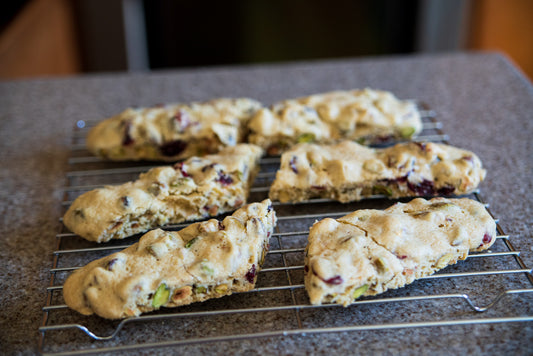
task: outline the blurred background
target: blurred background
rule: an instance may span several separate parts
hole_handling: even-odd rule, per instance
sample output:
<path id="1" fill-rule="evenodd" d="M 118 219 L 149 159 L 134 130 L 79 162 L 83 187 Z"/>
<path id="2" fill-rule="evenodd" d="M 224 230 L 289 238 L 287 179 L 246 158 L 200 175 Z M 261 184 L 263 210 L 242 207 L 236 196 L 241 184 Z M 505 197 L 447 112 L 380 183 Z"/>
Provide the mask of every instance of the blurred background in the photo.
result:
<path id="1" fill-rule="evenodd" d="M 8 0 L 0 3 L 0 80 L 48 76 L 57 76 L 96 72 L 139 71 L 159 69 L 352 57 L 420 53 L 432 53 L 471 50 L 496 50 L 506 53 L 529 77 L 533 79 L 533 0 L 364 0 L 360 1 L 338 0 L 227 0 L 223 1 L 141 0 Z"/>

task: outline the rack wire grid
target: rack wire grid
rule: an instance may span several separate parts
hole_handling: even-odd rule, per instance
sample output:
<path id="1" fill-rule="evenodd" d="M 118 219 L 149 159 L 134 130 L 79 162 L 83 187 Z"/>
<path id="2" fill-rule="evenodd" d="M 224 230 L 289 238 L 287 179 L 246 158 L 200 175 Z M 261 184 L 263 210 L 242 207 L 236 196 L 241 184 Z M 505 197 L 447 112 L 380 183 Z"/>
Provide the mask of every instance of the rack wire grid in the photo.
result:
<path id="1" fill-rule="evenodd" d="M 97 316 L 84 316 L 67 308 L 62 297 L 62 284 L 69 273 L 91 261 L 122 249 L 138 241 L 140 235 L 128 239 L 99 244 L 86 241 L 66 230 L 62 223 L 57 241 L 40 331 L 39 352 L 46 354 L 83 354 L 147 349 L 250 339 L 322 333 L 379 330 L 496 323 L 533 322 L 532 306 L 533 286 L 532 270 L 527 267 L 499 224 L 497 240 L 490 250 L 471 254 L 468 259 L 446 268 L 433 275 L 422 278 L 405 287 L 375 296 L 361 298 L 347 308 L 332 304 L 317 306 L 310 305 L 303 284 L 303 253 L 307 240 L 308 230 L 314 221 L 327 217 L 339 217 L 358 209 L 367 208 L 386 208 L 395 202 L 380 196 L 358 202 L 343 204 L 323 199 L 316 199 L 295 205 L 274 203 L 279 220 L 275 232 L 271 238 L 269 251 L 254 290 L 177 308 L 166 308 L 137 317 L 116 321 L 105 320 Z M 92 122 L 78 122 L 73 133 L 73 143 L 62 206 L 65 211 L 74 198 L 84 192 L 106 184 L 116 184 L 135 179 L 142 172 L 154 166 L 153 163 L 126 163 L 108 162 L 92 156 L 84 149 L 84 138 Z M 251 190 L 250 201 L 259 201 L 267 197 L 269 187 L 279 166 L 279 157 L 267 157 L 261 160 L 261 170 Z M 435 113 L 423 104 L 419 104 L 425 126 L 418 140 L 447 143 L 448 136 L 444 134 Z M 470 196 L 488 206 L 478 191 Z M 182 229 L 186 224 L 164 226 L 166 230 Z"/>

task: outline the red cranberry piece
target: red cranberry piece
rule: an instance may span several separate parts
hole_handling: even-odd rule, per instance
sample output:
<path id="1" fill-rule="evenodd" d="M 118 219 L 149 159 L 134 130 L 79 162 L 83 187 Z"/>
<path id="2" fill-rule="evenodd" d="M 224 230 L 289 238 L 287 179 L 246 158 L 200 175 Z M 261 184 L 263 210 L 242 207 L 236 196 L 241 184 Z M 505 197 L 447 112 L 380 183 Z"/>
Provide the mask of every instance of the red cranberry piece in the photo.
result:
<path id="1" fill-rule="evenodd" d="M 253 264 L 249 271 L 248 271 L 245 276 L 246 279 L 249 283 L 253 283 L 255 278 L 257 274 L 257 270 L 256 269 L 255 264 Z"/>
<path id="2" fill-rule="evenodd" d="M 419 184 L 414 184 L 408 181 L 407 180 L 407 185 L 410 190 L 422 196 L 433 195 L 435 191 L 434 188 L 434 184 L 432 181 L 426 180 L 424 178 L 424 180 L 418 183 Z"/>
<path id="3" fill-rule="evenodd" d="M 341 276 L 339 275 L 336 276 L 331 278 L 324 280 L 324 282 L 330 284 L 334 285 L 338 285 L 343 283 L 343 280 Z"/>
<path id="4" fill-rule="evenodd" d="M 393 136 L 391 135 L 385 135 L 383 136 L 379 136 L 374 139 L 374 142 L 377 144 L 382 143 L 386 143 L 392 140 Z"/>
<path id="5" fill-rule="evenodd" d="M 173 140 L 175 141 L 170 141 L 165 143 L 159 147 L 161 153 L 165 156 L 174 156 L 179 154 L 185 150 L 187 146 L 187 142 L 180 140 Z"/>
<path id="6" fill-rule="evenodd" d="M 463 157 L 462 158 L 462 159 L 472 164 L 473 164 L 473 157 L 471 156 L 465 156 Z"/>
<path id="7" fill-rule="evenodd" d="M 309 269 L 308 265 L 305 265 L 304 268 L 304 273 L 308 273 Z"/>
<path id="8" fill-rule="evenodd" d="M 414 144 L 415 144 L 424 152 L 428 151 L 427 150 L 427 144 L 423 142 L 414 142 Z"/>
<path id="9" fill-rule="evenodd" d="M 291 168 L 294 173 L 298 174 L 298 170 L 296 166 L 298 158 L 296 157 L 298 156 L 292 156 L 290 160 L 289 164 Z"/>
<path id="10" fill-rule="evenodd" d="M 182 133 L 187 127 L 191 125 L 191 121 L 189 115 L 184 111 L 181 110 L 177 112 L 173 118 L 177 124 L 177 126 Z"/>
<path id="11" fill-rule="evenodd" d="M 129 121 L 124 123 L 124 127 L 125 129 L 122 145 L 127 146 L 128 146 L 134 143 L 134 141 L 132 137 L 130 132 L 131 130 L 131 121 L 130 123 Z"/>
<path id="12" fill-rule="evenodd" d="M 181 173 L 183 177 L 191 177 L 191 175 L 187 172 L 186 171 L 183 166 L 183 162 L 180 162 L 176 164 L 175 163 L 174 168 L 175 170 L 179 170 Z"/>
<path id="13" fill-rule="evenodd" d="M 131 203 L 131 198 L 127 196 L 122 196 L 124 197 L 121 197 L 122 204 L 126 207 L 128 207 Z"/>
<path id="14" fill-rule="evenodd" d="M 223 186 L 225 186 L 229 185 L 233 183 L 233 179 L 231 177 L 220 172 L 219 173 L 219 177 L 215 180 L 218 182 Z"/>
<path id="15" fill-rule="evenodd" d="M 106 265 L 106 270 L 111 271 L 113 270 L 113 266 L 115 265 L 118 260 L 117 258 L 112 258 L 114 259 L 109 260 Z"/>
<path id="16" fill-rule="evenodd" d="M 321 191 L 326 189 L 326 187 L 325 186 L 317 185 L 312 185 L 311 187 L 312 189 Z"/>
<path id="17" fill-rule="evenodd" d="M 454 193 L 455 189 L 453 186 L 445 186 L 443 187 L 438 189 L 437 192 L 440 195 L 451 195 Z"/>
<path id="18" fill-rule="evenodd" d="M 491 234 L 485 233 L 482 240 L 483 244 L 487 244 L 491 242 L 492 238 Z"/>

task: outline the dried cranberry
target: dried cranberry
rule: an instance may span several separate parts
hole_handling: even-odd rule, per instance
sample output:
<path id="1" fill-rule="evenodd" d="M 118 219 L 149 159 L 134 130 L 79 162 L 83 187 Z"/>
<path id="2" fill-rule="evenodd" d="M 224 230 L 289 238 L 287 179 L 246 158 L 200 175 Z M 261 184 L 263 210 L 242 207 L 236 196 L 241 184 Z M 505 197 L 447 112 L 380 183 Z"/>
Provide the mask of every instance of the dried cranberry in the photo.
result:
<path id="1" fill-rule="evenodd" d="M 438 189 L 437 192 L 440 195 L 451 195 L 454 193 L 455 189 L 453 186 L 445 186 L 443 187 Z"/>
<path id="2" fill-rule="evenodd" d="M 418 146 L 423 152 L 426 152 L 427 150 L 427 144 L 423 142 L 414 142 L 414 144 Z"/>
<path id="3" fill-rule="evenodd" d="M 298 170 L 296 166 L 298 158 L 296 157 L 298 156 L 292 156 L 290 160 L 289 164 L 291 168 L 294 173 L 298 174 Z"/>
<path id="4" fill-rule="evenodd" d="M 482 239 L 483 244 L 487 244 L 491 242 L 492 238 L 492 236 L 487 233 L 485 233 L 483 237 L 483 241 Z"/>
<path id="5" fill-rule="evenodd" d="M 326 188 L 326 186 L 316 185 L 311 185 L 311 188 L 315 190 L 319 190 L 319 191 L 327 189 Z"/>
<path id="6" fill-rule="evenodd" d="M 425 179 L 418 184 L 414 184 L 408 181 L 407 180 L 407 185 L 410 190 L 422 196 L 433 195 L 434 193 L 434 183 L 431 181 Z"/>
<path id="7" fill-rule="evenodd" d="M 391 135 L 385 135 L 383 136 L 379 136 L 374 139 L 375 144 L 384 143 L 390 142 L 393 138 L 393 136 Z"/>
<path id="8" fill-rule="evenodd" d="M 177 124 L 178 128 L 182 133 L 187 127 L 191 125 L 191 123 L 190 119 L 188 115 L 185 111 L 180 110 L 175 114 L 173 118 Z"/>
<path id="9" fill-rule="evenodd" d="M 223 186 L 225 186 L 229 185 L 233 183 L 233 178 L 232 180 L 231 176 L 226 175 L 221 172 L 219 172 L 219 177 L 215 180 L 218 182 Z"/>
<path id="10" fill-rule="evenodd" d="M 401 177 L 390 179 L 383 179 L 379 181 L 382 182 L 389 184 L 398 183 L 403 183 L 407 182 L 407 180 L 409 173 L 406 175 Z"/>
<path id="11" fill-rule="evenodd" d="M 409 256 L 403 255 L 399 255 L 401 256 L 397 256 L 398 258 L 402 260 L 407 258 Z"/>
<path id="12" fill-rule="evenodd" d="M 175 141 L 170 141 L 165 143 L 159 147 L 161 153 L 165 156 L 174 156 L 179 154 L 185 150 L 187 146 L 187 142 L 180 140 L 173 140 Z"/>
<path id="13" fill-rule="evenodd" d="M 253 283 L 255 278 L 257 274 L 257 270 L 256 269 L 255 264 L 253 264 L 249 271 L 248 271 L 245 276 L 246 279 L 249 283 Z"/>
<path id="14" fill-rule="evenodd" d="M 305 265 L 304 268 L 304 273 L 308 273 L 309 269 L 308 265 Z"/>
<path id="15" fill-rule="evenodd" d="M 117 258 L 112 258 L 114 259 L 109 260 L 106 265 L 106 270 L 111 271 L 113 270 L 113 267 L 118 260 Z"/>
<path id="16" fill-rule="evenodd" d="M 466 156 L 462 157 L 462 159 L 469 162 L 469 163 L 473 164 L 473 157 L 471 156 Z"/>
<path id="17" fill-rule="evenodd" d="M 131 203 L 131 198 L 127 196 L 122 196 L 124 197 L 121 197 L 122 204 L 126 207 L 128 207 Z"/>
<path id="18" fill-rule="evenodd" d="M 183 166 L 184 165 L 183 162 L 180 162 L 176 164 L 175 163 L 174 168 L 175 170 L 179 170 L 181 173 L 183 177 L 191 177 L 191 175 L 187 172 L 186 171 Z"/>
<path id="19" fill-rule="evenodd" d="M 129 122 L 125 122 L 124 125 L 125 131 L 122 143 L 122 145 L 127 146 L 133 144 L 134 142 L 133 138 L 131 136 L 131 132 L 130 134 L 131 128 L 131 122 L 127 121 Z"/>
<path id="20" fill-rule="evenodd" d="M 334 285 L 338 285 L 343 283 L 343 280 L 341 276 L 339 275 L 336 276 L 326 280 L 324 280 L 324 282 L 330 284 Z"/>

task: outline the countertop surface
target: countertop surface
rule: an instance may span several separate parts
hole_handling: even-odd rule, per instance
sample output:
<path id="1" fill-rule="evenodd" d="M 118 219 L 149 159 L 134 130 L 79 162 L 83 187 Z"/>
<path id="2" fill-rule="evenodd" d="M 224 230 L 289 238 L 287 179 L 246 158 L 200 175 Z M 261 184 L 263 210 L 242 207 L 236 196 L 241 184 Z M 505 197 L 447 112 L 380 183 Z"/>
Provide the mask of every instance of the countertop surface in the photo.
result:
<path id="1" fill-rule="evenodd" d="M 281 99 L 334 90 L 368 87 L 393 91 L 399 98 L 414 98 L 428 104 L 436 113 L 450 139 L 450 144 L 474 151 L 481 159 L 488 173 L 480 188 L 482 196 L 528 267 L 533 267 L 533 157 L 533 86 L 507 58 L 498 53 L 455 53 L 438 55 L 385 57 L 164 71 L 141 74 L 107 74 L 62 78 L 50 78 L 0 83 L 0 159 L 1 163 L 0 208 L 0 281 L 1 285 L 0 350 L 5 354 L 38 352 L 39 328 L 42 322 L 53 257 L 63 209 L 61 203 L 73 128 L 77 120 L 95 120 L 113 115 L 132 105 L 144 106 L 168 102 L 202 100 L 218 97 L 251 97 L 268 104 Z M 485 313 L 475 313 L 460 301 L 426 301 L 415 304 L 388 303 L 316 310 L 301 314 L 303 328 L 372 324 L 390 324 L 391 329 L 340 331 L 264 337 L 248 340 L 220 341 L 154 350 L 159 352 L 196 353 L 328 354 L 332 353 L 437 354 L 533 354 L 533 296 L 531 292 L 503 297 L 497 307 Z M 149 336 L 162 327 L 167 340 L 184 337 L 181 332 L 200 337 L 186 320 L 125 327 L 112 343 L 92 341 L 78 330 L 46 331 L 45 352 L 108 347 L 135 342 L 154 342 Z M 490 302 L 502 291 L 533 288 L 523 272 L 479 278 L 437 279 L 415 285 L 410 290 L 397 292 L 404 296 L 430 293 L 432 288 L 451 293 L 468 293 L 479 304 Z M 287 315 L 290 311 L 271 317 L 256 313 L 248 317 L 218 317 L 214 328 L 240 330 L 239 324 L 248 325 L 250 332 L 299 328 Z M 511 321 L 446 326 L 394 327 L 406 320 L 417 322 L 441 320 L 465 320 L 509 317 Z M 514 259 L 481 259 L 479 270 L 520 269 Z M 90 324 L 99 323 L 98 317 L 83 317 Z M 256 328 L 256 324 L 273 324 L 272 329 Z M 530 321 L 517 321 L 517 317 L 529 317 Z M 210 330 L 206 335 L 220 335 Z"/>

